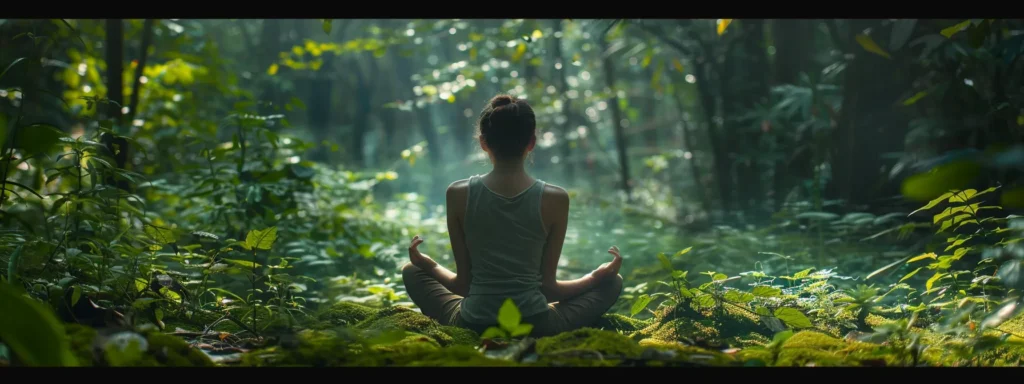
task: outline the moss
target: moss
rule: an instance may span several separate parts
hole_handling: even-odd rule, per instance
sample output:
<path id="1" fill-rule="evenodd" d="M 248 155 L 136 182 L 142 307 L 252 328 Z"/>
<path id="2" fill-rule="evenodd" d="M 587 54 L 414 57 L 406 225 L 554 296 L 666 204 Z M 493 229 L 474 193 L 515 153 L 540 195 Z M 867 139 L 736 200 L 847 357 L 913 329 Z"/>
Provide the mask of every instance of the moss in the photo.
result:
<path id="1" fill-rule="evenodd" d="M 324 322 L 319 325 L 343 326 L 355 324 L 378 314 L 381 310 L 358 304 L 349 302 L 339 302 L 319 312 L 316 317 L 319 321 Z"/>
<path id="2" fill-rule="evenodd" d="M 97 331 L 90 327 L 74 323 L 64 323 L 65 332 L 70 339 L 71 350 L 79 362 L 79 366 L 92 366 L 94 363 L 93 343 L 97 335 Z"/>
<path id="3" fill-rule="evenodd" d="M 764 365 L 770 364 L 774 358 L 770 350 L 761 348 L 751 348 L 747 349 L 743 349 L 737 352 L 736 357 L 739 360 L 743 361 L 745 364 L 753 362 L 760 362 Z"/>
<path id="4" fill-rule="evenodd" d="M 998 327 L 1001 330 L 1010 334 L 1008 341 L 1019 343 L 1024 343 L 1024 312 L 1005 322 Z"/>
<path id="5" fill-rule="evenodd" d="M 391 314 L 387 316 L 379 316 L 386 311 L 382 311 L 377 315 L 371 317 L 356 325 L 356 328 L 369 331 L 386 331 L 403 330 L 421 334 L 431 337 L 442 346 L 462 344 L 476 344 L 477 335 L 469 330 L 459 329 L 455 327 L 443 327 L 432 319 L 417 312 L 406 309 L 402 310 L 390 310 Z"/>
<path id="6" fill-rule="evenodd" d="M 897 320 L 894 320 L 880 316 L 876 314 L 872 313 L 867 316 L 865 320 L 866 324 L 873 328 L 880 326 L 884 324 L 895 322 Z"/>
<path id="7" fill-rule="evenodd" d="M 488 358 L 471 346 L 455 346 L 443 348 L 430 347 L 425 343 L 410 343 L 405 346 L 375 354 L 363 355 L 358 359 L 346 365 L 355 366 L 512 366 L 519 365 L 515 362 Z"/>
<path id="8" fill-rule="evenodd" d="M 872 344 L 860 342 L 847 342 L 817 331 L 799 331 L 784 342 L 775 365 L 780 366 L 804 366 L 811 364 L 818 366 L 857 366 L 866 361 L 885 360 L 885 364 L 895 364 L 895 357 L 878 355 L 878 346 Z"/>
<path id="9" fill-rule="evenodd" d="M 673 361 L 694 362 L 717 366 L 722 366 L 731 365 L 739 362 L 730 355 L 720 352 L 687 345 L 677 342 L 664 341 L 655 339 L 644 339 L 639 342 L 639 346 L 644 347 L 652 348 L 663 351 L 674 351 L 676 355 Z"/>
<path id="10" fill-rule="evenodd" d="M 685 318 L 678 318 L 661 323 L 655 323 L 648 327 L 638 332 L 639 337 L 656 339 L 657 340 L 675 342 L 680 341 L 716 344 L 720 342 L 720 334 L 712 321 L 708 320 L 699 321 Z"/>
<path id="11" fill-rule="evenodd" d="M 617 357 L 636 358 L 642 354 L 643 348 L 629 338 L 615 332 L 588 328 L 584 328 L 554 336 L 537 339 L 536 350 L 538 354 L 554 354 L 569 353 L 575 351 L 593 351 L 601 353 L 605 359 Z"/>
<path id="12" fill-rule="evenodd" d="M 594 326 L 594 328 L 623 332 L 627 333 L 631 333 L 650 326 L 653 321 L 649 319 L 647 320 L 640 320 L 618 314 L 605 314 Z"/>
<path id="13" fill-rule="evenodd" d="M 471 330 L 464 328 L 452 326 L 441 326 L 440 330 L 452 338 L 451 345 L 468 345 L 475 346 L 479 344 L 480 338 L 478 334 Z"/>

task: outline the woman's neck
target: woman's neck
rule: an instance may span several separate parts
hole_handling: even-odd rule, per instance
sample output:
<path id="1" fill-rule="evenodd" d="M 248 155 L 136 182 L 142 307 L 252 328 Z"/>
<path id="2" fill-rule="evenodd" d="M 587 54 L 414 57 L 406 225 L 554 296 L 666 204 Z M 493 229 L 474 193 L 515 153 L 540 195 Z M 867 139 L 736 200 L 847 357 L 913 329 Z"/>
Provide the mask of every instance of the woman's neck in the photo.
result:
<path id="1" fill-rule="evenodd" d="M 525 165 L 521 162 L 495 162 L 492 167 L 491 173 L 497 175 L 504 177 L 523 175 L 526 175 Z"/>

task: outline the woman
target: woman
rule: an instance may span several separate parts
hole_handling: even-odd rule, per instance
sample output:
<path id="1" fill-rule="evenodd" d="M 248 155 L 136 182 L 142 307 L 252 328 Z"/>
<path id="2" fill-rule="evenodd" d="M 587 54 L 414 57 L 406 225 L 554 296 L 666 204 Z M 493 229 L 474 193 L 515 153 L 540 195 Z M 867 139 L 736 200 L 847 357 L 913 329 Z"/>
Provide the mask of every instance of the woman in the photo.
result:
<path id="1" fill-rule="evenodd" d="M 615 258 L 582 278 L 568 281 L 556 281 L 556 273 L 567 225 L 570 198 L 564 189 L 533 178 L 526 173 L 524 161 L 536 144 L 536 122 L 534 112 L 527 102 L 507 95 L 500 95 L 493 98 L 481 113 L 478 123 L 480 146 L 488 155 L 493 165 L 491 173 L 454 182 L 446 191 L 447 221 L 456 267 L 456 272 L 448 271 L 416 248 L 425 240 L 416 235 L 409 248 L 410 262 L 403 267 L 403 278 L 409 296 L 424 314 L 444 325 L 462 326 L 480 332 L 497 324 L 497 313 L 507 298 L 513 299 L 522 316 L 522 323 L 533 325 L 532 336 L 547 336 L 591 325 L 610 309 L 620 295 L 623 280 L 618 274 L 622 259 L 616 246 L 608 250 Z"/>

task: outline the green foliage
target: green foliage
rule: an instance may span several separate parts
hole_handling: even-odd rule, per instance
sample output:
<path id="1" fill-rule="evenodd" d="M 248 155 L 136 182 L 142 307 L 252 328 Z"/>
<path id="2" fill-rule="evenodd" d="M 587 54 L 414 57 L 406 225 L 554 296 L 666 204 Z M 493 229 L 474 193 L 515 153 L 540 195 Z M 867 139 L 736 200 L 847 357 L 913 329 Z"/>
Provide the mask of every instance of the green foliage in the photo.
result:
<path id="1" fill-rule="evenodd" d="M 0 319 L 0 338 L 10 348 L 19 363 L 28 366 L 76 366 L 77 362 L 71 352 L 69 342 L 64 336 L 64 327 L 48 308 L 28 297 L 9 284 L 0 282 L 0 309 L 4 314 Z"/>
<path id="2" fill-rule="evenodd" d="M 511 338 L 528 336 L 533 329 L 533 325 L 521 323 L 522 319 L 521 314 L 517 307 L 511 299 L 507 299 L 499 309 L 497 320 L 499 327 L 489 327 L 480 337 L 486 339 L 497 338 Z"/>

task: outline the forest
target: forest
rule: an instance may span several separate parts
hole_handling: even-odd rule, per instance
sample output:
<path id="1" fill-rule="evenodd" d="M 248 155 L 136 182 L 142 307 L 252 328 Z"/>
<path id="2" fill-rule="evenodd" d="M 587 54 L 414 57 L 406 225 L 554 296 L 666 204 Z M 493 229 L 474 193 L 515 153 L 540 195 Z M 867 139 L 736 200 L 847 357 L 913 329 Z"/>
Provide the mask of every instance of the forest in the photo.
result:
<path id="1" fill-rule="evenodd" d="M 1017 19 L 441 19 L 0 19 L 0 366 L 174 366 L 626 366 L 630 367 L 781 366 L 1024 366 L 1024 178 L 1024 21 Z M 572 202 L 557 278 L 576 279 L 608 260 L 607 247 L 621 248 L 623 289 L 613 307 L 594 325 L 548 337 L 534 337 L 516 305 L 502 306 L 497 325 L 482 333 L 438 322 L 422 314 L 406 292 L 402 271 L 414 235 L 426 239 L 419 249 L 454 271 L 444 192 L 453 181 L 490 172 L 491 165 L 476 136 L 481 109 L 498 93 L 525 99 L 536 112 L 538 140 L 526 163 L 530 175 L 567 189 Z"/>

